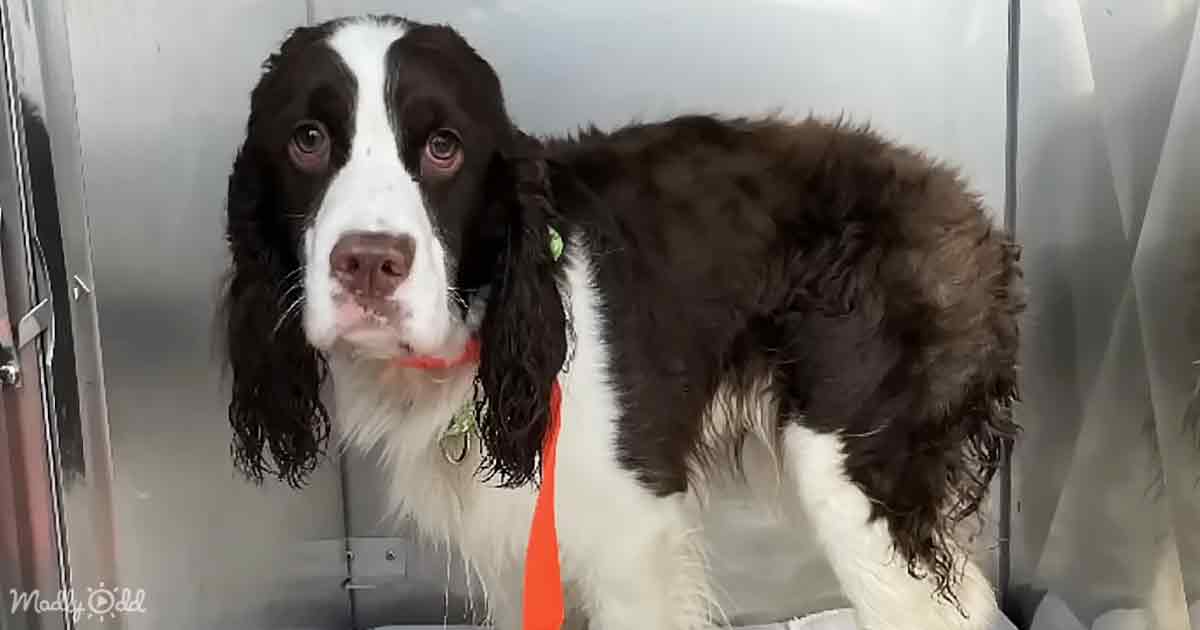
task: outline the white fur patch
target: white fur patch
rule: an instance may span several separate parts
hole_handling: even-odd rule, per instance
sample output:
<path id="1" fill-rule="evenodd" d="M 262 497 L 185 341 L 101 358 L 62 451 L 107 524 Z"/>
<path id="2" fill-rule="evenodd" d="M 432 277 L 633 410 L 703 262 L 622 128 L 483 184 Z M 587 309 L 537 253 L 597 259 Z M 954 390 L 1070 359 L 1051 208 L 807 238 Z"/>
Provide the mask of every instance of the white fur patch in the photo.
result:
<path id="1" fill-rule="evenodd" d="M 846 477 L 842 438 L 793 425 L 785 429 L 783 440 L 785 467 L 797 488 L 802 505 L 822 547 L 840 582 L 843 591 L 855 607 L 861 627 L 867 630 L 983 630 L 991 628 L 1000 614 L 990 585 L 974 563 L 962 555 L 963 578 L 955 590 L 968 617 L 934 596 L 931 583 L 912 579 L 904 560 L 894 548 L 885 521 L 867 522 L 871 511 L 870 502 L 866 494 Z"/>
<path id="2" fill-rule="evenodd" d="M 436 234 L 417 183 L 402 162 L 385 93 L 387 74 L 386 55 L 392 44 L 406 33 L 402 25 L 366 19 L 346 23 L 329 38 L 328 45 L 337 53 L 357 84 L 350 158 L 331 181 L 315 219 L 305 236 L 305 283 L 307 299 L 304 316 L 306 334 L 317 347 L 328 348 L 338 336 L 337 311 L 333 297 L 340 291 L 330 274 L 329 254 L 340 238 L 348 232 L 365 231 L 411 235 L 416 242 L 415 255 L 409 276 L 390 297 L 407 316 L 398 322 L 400 339 L 418 354 L 437 354 L 448 344 L 461 343 L 461 339 L 453 339 L 444 248 Z"/>
<path id="3" fill-rule="evenodd" d="M 579 583 L 593 628 L 657 628 L 680 630 L 708 627 L 711 596 L 696 529 L 683 496 L 655 497 L 618 463 L 616 428 L 621 411 L 609 372 L 610 358 L 602 329 L 604 305 L 596 291 L 587 258 L 577 253 L 570 261 L 566 275 L 571 317 L 577 342 L 568 372 L 563 375 L 563 423 L 559 439 L 557 510 L 564 574 Z M 574 252 L 587 251 L 577 243 Z"/>

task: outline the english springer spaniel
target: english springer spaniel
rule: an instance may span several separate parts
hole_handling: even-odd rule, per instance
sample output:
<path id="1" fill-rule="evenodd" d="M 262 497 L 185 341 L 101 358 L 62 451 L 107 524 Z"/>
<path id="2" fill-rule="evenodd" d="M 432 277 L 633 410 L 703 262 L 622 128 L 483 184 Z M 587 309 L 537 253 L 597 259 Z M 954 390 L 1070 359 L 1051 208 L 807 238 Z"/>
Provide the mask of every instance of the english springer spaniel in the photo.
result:
<path id="1" fill-rule="evenodd" d="M 233 381 L 230 416 L 237 466 L 256 482 L 270 475 L 300 486 L 321 458 L 332 430 L 352 448 L 379 449 L 393 482 L 390 501 L 433 539 L 453 543 L 480 575 L 497 628 L 515 630 L 520 624 L 522 561 L 538 486 L 552 387 L 562 386 L 556 505 L 562 576 L 570 614 L 596 630 L 693 629 L 719 622 L 697 532 L 708 488 L 731 478 L 781 515 L 805 516 L 865 628 L 906 630 L 987 629 L 999 614 L 993 591 L 967 552 L 960 525 L 975 514 L 1017 429 L 1012 420 L 1021 297 L 1017 249 L 954 170 L 860 128 L 818 120 L 748 119 L 696 115 L 539 140 L 519 132 L 507 115 L 497 74 L 453 28 L 392 17 L 346 18 L 295 30 L 264 64 L 228 187 L 227 236 L 232 258 L 223 314 Z M 458 356 L 471 340 L 479 344 L 478 362 L 415 370 L 405 359 Z M 328 375 L 334 383 L 330 414 L 320 394 Z"/>

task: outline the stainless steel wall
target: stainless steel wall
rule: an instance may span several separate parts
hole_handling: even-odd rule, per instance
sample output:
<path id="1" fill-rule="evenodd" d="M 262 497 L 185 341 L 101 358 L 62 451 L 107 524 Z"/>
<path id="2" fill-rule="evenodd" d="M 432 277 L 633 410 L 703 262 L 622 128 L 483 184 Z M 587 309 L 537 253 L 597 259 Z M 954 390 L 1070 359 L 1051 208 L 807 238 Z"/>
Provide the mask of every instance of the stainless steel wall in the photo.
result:
<path id="1" fill-rule="evenodd" d="M 1027 0 L 1021 3 L 1017 226 L 1032 296 L 1026 327 L 1021 418 L 1027 429 L 1013 457 L 1012 602 L 1021 624 L 1040 629 L 1111 628 L 1188 628 L 1186 602 L 1200 599 L 1200 444 L 1197 440 L 1196 359 L 1200 357 L 1200 276 L 1200 189 L 1196 169 L 1200 159 L 1200 47 L 1196 43 L 1196 3 L 1192 0 L 1129 0 L 1125 1 Z"/>
<path id="2" fill-rule="evenodd" d="M 591 121 L 604 127 L 693 110 L 755 115 L 775 110 L 802 116 L 810 112 L 868 122 L 894 138 L 921 146 L 963 168 L 998 216 L 1004 203 L 1008 2 L 993 0 L 924 0 L 909 2 L 873 0 L 746 0 L 723 2 L 608 0 L 506 0 L 496 1 L 314 0 L 314 20 L 367 12 L 391 12 L 455 25 L 498 70 L 514 117 L 524 129 L 541 133 L 570 131 Z M 707 523 L 715 568 L 725 595 L 725 608 L 738 622 L 755 623 L 844 604 L 831 573 L 804 531 L 761 519 L 730 496 L 721 504 L 730 512 Z M 365 550 L 356 562 L 355 578 L 379 588 L 355 592 L 356 612 L 361 624 L 442 619 L 445 576 L 456 579 L 451 613 L 465 608 L 461 565 L 397 532 L 385 523 L 382 480 L 372 461 L 353 458 L 347 461 L 349 532 Z M 995 577 L 994 528 L 980 542 L 989 571 Z M 380 558 L 390 548 L 409 562 L 389 565 Z"/>
<path id="3" fill-rule="evenodd" d="M 58 172 L 70 273 L 82 275 L 94 292 L 99 328 L 77 327 L 81 347 L 97 341 L 103 349 L 102 370 L 81 377 L 81 387 L 101 387 L 102 434 L 84 431 L 84 442 L 109 456 L 82 483 L 66 488 L 65 504 L 78 506 L 68 521 L 71 557 L 81 568 L 74 585 L 80 598 L 101 583 L 146 590 L 145 613 L 132 613 L 115 620 L 83 619 L 80 626 L 136 629 L 287 628 L 346 628 L 351 618 L 341 584 L 346 575 L 340 477 L 336 466 L 327 466 L 302 494 L 273 483 L 258 489 L 237 478 L 231 465 L 225 394 L 212 334 L 214 297 L 226 257 L 221 237 L 225 180 L 245 122 L 249 93 L 262 60 L 276 46 L 286 28 L 306 21 L 306 7 L 295 2 L 44 2 L 24 3 L 53 63 L 44 76 L 50 109 L 66 113 L 50 131 L 64 166 Z M 108 477 L 107 495 L 97 493 L 95 483 Z M 86 559 L 114 557 L 111 568 Z M 99 529 L 84 522 L 99 513 Z M 86 253 L 76 256 L 75 240 Z"/>

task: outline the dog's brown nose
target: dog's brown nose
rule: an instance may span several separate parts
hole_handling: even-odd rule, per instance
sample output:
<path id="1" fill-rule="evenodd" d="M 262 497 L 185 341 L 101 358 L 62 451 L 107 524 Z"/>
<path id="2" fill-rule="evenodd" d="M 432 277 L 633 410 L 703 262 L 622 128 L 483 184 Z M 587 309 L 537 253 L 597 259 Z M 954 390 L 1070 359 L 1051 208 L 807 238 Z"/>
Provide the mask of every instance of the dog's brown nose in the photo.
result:
<path id="1" fill-rule="evenodd" d="M 330 255 L 330 263 L 333 276 L 343 287 L 354 295 L 370 299 L 377 299 L 389 297 L 409 275 L 415 251 L 415 241 L 411 236 L 372 232 L 355 232 L 343 235 L 335 245 Z"/>

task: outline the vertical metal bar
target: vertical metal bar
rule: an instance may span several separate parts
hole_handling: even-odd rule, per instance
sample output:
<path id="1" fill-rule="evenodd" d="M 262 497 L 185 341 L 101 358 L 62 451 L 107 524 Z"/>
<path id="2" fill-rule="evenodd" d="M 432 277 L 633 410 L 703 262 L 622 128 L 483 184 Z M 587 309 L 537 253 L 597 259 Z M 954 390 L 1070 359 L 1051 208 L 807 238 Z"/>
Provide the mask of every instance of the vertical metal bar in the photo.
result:
<path id="1" fill-rule="evenodd" d="M 355 573 L 355 559 L 351 542 L 352 538 L 349 503 L 347 498 L 349 491 L 349 474 L 345 457 L 338 456 L 340 494 L 344 536 L 344 546 L 346 566 L 346 585 L 353 584 Z M 344 591 L 347 601 L 347 608 L 352 630 L 359 628 L 356 603 L 356 590 L 347 587 Z"/>
<path id="2" fill-rule="evenodd" d="M 1010 0 L 1009 5 L 1007 83 L 1007 108 L 1005 162 L 1005 197 L 1004 226 L 1011 233 L 1015 233 L 1017 204 L 1017 176 L 1019 81 L 1020 24 L 1021 4 L 1020 0 Z"/>
<path id="3" fill-rule="evenodd" d="M 1006 116 L 1004 224 L 1006 231 L 1015 238 L 1016 232 L 1016 216 L 1018 199 L 1017 166 L 1019 111 L 1019 65 L 1021 0 L 1009 0 Z M 1000 591 L 1000 602 L 1002 610 L 1011 617 L 1013 612 L 1013 603 L 1011 599 L 1011 544 L 1013 497 L 1012 456 L 1011 449 L 1006 449 L 1001 473 L 1000 508 L 998 527 L 999 562 L 997 584 Z"/>

